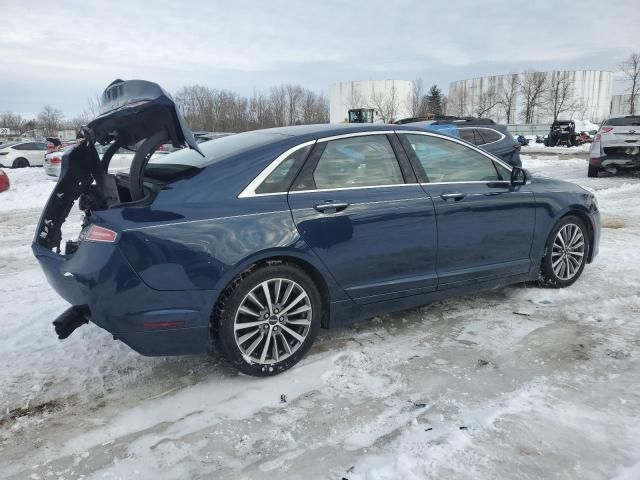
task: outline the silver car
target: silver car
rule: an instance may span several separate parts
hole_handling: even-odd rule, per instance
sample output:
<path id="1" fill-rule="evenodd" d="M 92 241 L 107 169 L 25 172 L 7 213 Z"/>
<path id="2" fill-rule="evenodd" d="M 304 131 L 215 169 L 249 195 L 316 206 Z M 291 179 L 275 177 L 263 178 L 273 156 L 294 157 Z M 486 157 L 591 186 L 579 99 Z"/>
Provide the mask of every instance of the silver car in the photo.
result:
<path id="1" fill-rule="evenodd" d="M 602 124 L 593 141 L 590 152 L 589 158 L 588 177 L 597 177 L 602 169 L 614 174 L 619 169 L 640 169 L 640 115 L 630 115 L 611 117 Z"/>

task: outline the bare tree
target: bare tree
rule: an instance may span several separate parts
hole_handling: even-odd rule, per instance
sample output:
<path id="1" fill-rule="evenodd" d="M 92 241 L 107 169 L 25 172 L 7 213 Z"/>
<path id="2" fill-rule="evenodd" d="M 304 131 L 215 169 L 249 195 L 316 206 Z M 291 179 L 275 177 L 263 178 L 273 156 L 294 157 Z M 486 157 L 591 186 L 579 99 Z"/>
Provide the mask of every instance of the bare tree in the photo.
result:
<path id="1" fill-rule="evenodd" d="M 499 104 L 499 99 L 497 95 L 494 87 L 490 87 L 486 90 L 482 90 L 478 96 L 477 101 L 474 112 L 477 117 L 481 118 L 491 113 L 491 111 Z"/>
<path id="2" fill-rule="evenodd" d="M 22 128 L 25 122 L 21 115 L 10 112 L 5 112 L 0 115 L 0 127 L 7 128 L 15 132 L 22 133 Z"/>
<path id="3" fill-rule="evenodd" d="M 455 115 L 461 117 L 465 116 L 466 110 L 466 105 L 467 101 L 466 90 L 463 86 L 456 84 L 450 93 L 450 98 L 451 112 Z"/>
<path id="4" fill-rule="evenodd" d="M 421 116 L 421 105 L 423 98 L 423 81 L 420 77 L 412 83 L 412 89 L 410 95 L 410 109 L 412 117 L 416 117 Z"/>
<path id="5" fill-rule="evenodd" d="M 293 125 L 300 122 L 298 120 L 299 118 L 299 104 L 303 96 L 303 90 L 301 86 L 297 85 L 288 84 L 285 86 L 287 94 L 287 103 L 288 125 Z"/>
<path id="6" fill-rule="evenodd" d="M 545 73 L 531 70 L 527 70 L 518 76 L 518 84 L 520 92 L 523 96 L 524 100 L 524 109 L 522 113 L 525 123 L 533 123 L 534 115 L 536 109 L 543 106 L 547 89 L 547 78 Z"/>
<path id="7" fill-rule="evenodd" d="M 397 87 L 393 86 L 386 92 L 377 92 L 373 89 L 370 101 L 372 106 L 377 112 L 383 123 L 391 123 L 394 121 L 398 108 L 398 102 L 396 88 Z"/>
<path id="8" fill-rule="evenodd" d="M 46 136 L 52 136 L 57 135 L 58 129 L 59 131 L 62 125 L 63 115 L 62 111 L 47 105 L 43 109 L 38 115 L 38 125 Z"/>
<path id="9" fill-rule="evenodd" d="M 627 91 L 630 95 L 629 100 L 629 115 L 636 115 L 636 102 L 640 94 L 640 53 L 634 53 L 626 60 L 620 64 L 620 68 L 625 74 L 626 78 L 630 85 Z"/>
<path id="10" fill-rule="evenodd" d="M 518 89 L 518 75 L 514 73 L 509 75 L 508 79 L 502 83 L 501 89 L 498 95 L 498 101 L 505 115 L 507 124 L 512 123 L 515 119 L 516 100 Z"/>
<path id="11" fill-rule="evenodd" d="M 552 116 L 555 122 L 561 114 L 568 112 L 575 112 L 581 109 L 581 103 L 579 99 L 575 98 L 574 93 L 574 82 L 569 72 L 553 72 L 548 80 L 548 89 L 545 95 L 547 110 Z"/>
<path id="12" fill-rule="evenodd" d="M 278 126 L 285 126 L 287 123 L 287 92 L 284 86 L 280 85 L 280 86 L 271 88 L 270 93 L 270 106 L 272 110 L 275 123 Z"/>

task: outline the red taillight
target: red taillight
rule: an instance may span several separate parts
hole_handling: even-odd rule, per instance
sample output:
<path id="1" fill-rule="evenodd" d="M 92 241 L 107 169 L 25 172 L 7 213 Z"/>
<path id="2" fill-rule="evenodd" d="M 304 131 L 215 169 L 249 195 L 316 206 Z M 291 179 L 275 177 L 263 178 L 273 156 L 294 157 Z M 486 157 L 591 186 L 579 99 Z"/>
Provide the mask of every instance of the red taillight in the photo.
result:
<path id="1" fill-rule="evenodd" d="M 95 225 L 91 225 L 83 237 L 83 240 L 96 242 L 111 243 L 115 242 L 117 237 L 117 233 L 107 228 Z"/>
<path id="2" fill-rule="evenodd" d="M 61 158 L 59 157 L 52 157 L 50 161 L 51 164 L 60 164 L 61 162 Z"/>
<path id="3" fill-rule="evenodd" d="M 613 130 L 613 127 L 602 127 L 601 126 L 600 133 L 604 134 L 609 132 Z"/>

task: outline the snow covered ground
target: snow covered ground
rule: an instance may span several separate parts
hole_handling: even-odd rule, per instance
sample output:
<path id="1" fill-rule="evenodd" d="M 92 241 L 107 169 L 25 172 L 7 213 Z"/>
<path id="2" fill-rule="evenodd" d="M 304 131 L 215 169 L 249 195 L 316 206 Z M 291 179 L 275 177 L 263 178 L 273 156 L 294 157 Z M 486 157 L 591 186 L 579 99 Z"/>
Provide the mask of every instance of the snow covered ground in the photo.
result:
<path id="1" fill-rule="evenodd" d="M 536 154 L 565 155 L 580 155 L 585 159 L 592 145 L 588 143 L 572 147 L 561 146 L 547 147 L 541 143 L 535 143 L 535 136 L 532 137 L 528 137 L 530 141 L 529 145 L 525 146 L 522 146 L 521 153 L 525 155 Z"/>
<path id="2" fill-rule="evenodd" d="M 9 171 L 13 191 L 0 194 L 0 468 L 4 479 L 133 479 L 236 478 L 423 479 L 564 478 L 633 480 L 640 478 L 640 208 L 640 179 L 619 177 L 587 179 L 585 158 L 528 154 L 523 148 L 523 165 L 536 173 L 571 180 L 597 192 L 605 223 L 599 256 L 575 285 L 563 291 L 517 286 L 451 300 L 322 333 L 308 357 L 294 369 L 269 380 L 240 376 L 215 357 L 147 358 L 135 354 L 95 326 L 84 326 L 62 343 L 56 339 L 50 321 L 67 306 L 48 286 L 28 248 L 42 205 L 53 184 L 40 169 Z"/>

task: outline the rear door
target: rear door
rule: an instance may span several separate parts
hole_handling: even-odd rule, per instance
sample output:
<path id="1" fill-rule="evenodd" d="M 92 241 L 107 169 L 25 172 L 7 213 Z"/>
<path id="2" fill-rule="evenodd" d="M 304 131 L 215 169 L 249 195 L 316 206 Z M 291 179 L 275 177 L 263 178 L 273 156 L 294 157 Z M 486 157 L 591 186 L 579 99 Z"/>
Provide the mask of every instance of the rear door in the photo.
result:
<path id="1" fill-rule="evenodd" d="M 311 153 L 288 195 L 288 202 L 300 234 L 350 297 L 359 303 L 366 303 L 433 291 L 438 286 L 435 266 L 437 246 L 437 234 L 433 202 L 418 183 L 404 152 L 393 132 L 367 132 L 363 134 L 351 134 L 319 140 Z"/>
<path id="2" fill-rule="evenodd" d="M 509 181 L 510 169 L 487 155 L 456 140 L 428 134 L 407 133 L 399 135 L 421 178 L 423 187 L 433 200 L 437 217 L 438 235 L 437 271 L 439 279 L 439 288 L 446 288 L 504 276 L 528 273 L 531 266 L 530 254 L 535 220 L 535 201 L 532 193 L 527 186 L 512 187 Z"/>

